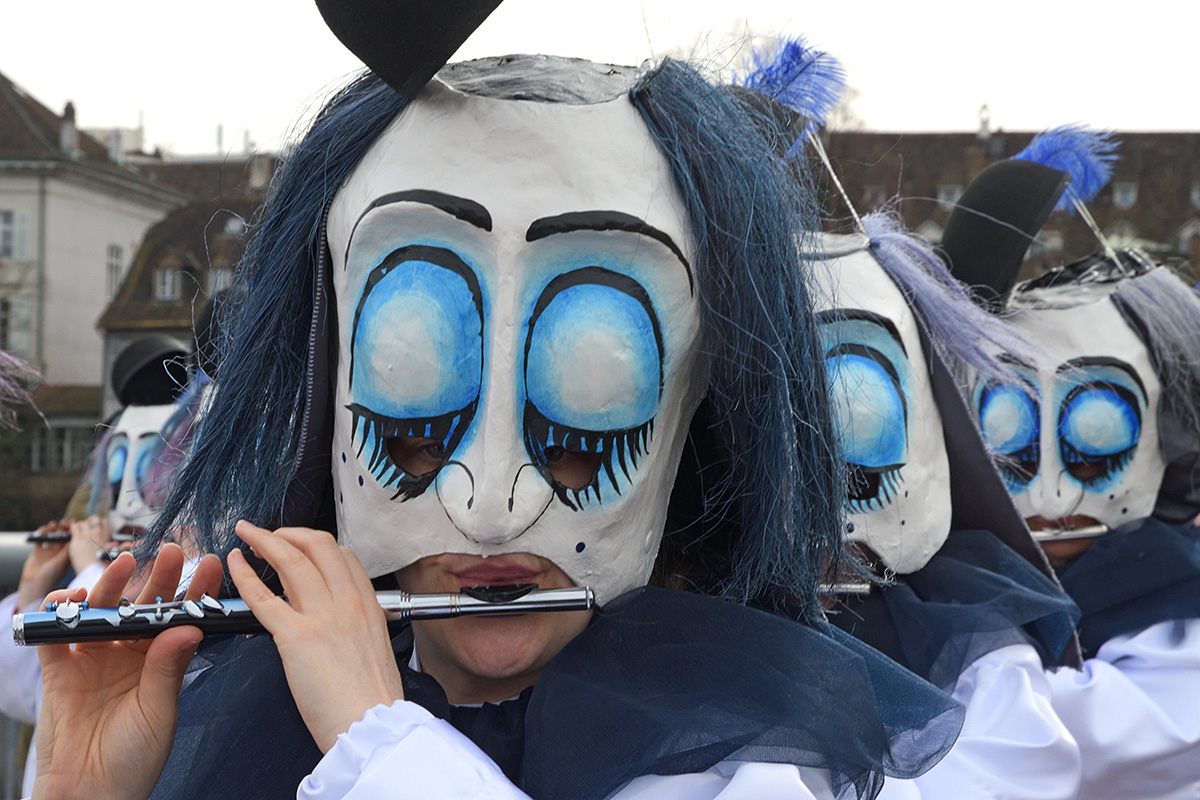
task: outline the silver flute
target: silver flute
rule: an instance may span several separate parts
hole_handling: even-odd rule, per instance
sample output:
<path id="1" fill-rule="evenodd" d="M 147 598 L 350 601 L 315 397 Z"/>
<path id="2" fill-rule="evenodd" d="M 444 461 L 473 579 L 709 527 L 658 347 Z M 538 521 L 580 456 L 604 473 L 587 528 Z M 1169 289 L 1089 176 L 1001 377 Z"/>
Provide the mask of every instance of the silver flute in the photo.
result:
<path id="1" fill-rule="evenodd" d="M 123 603 L 115 608 L 91 608 L 86 601 L 48 604 L 45 611 L 18 614 L 13 617 L 13 638 L 17 645 L 39 645 L 151 638 L 167 628 L 195 625 L 207 636 L 267 633 L 242 599 L 216 599 L 206 594 L 197 599 L 165 601 L 161 598 L 150 604 Z M 458 593 L 436 594 L 412 594 L 401 591 L 378 591 L 376 597 L 389 618 L 394 621 L 442 619 L 467 615 L 506 615 L 548 611 L 575 611 L 592 609 L 595 604 L 594 593 L 588 586 L 539 590 L 534 583 L 506 586 L 486 586 L 465 588 Z"/>
<path id="2" fill-rule="evenodd" d="M 71 531 L 53 531 L 45 532 L 35 531 L 28 534 L 26 538 L 27 543 L 63 544 L 71 541 Z M 110 535 L 111 541 L 120 542 L 133 542 L 134 536 L 127 533 L 117 532 Z"/>
<path id="3" fill-rule="evenodd" d="M 1098 524 L 1084 527 L 1063 529 L 1046 528 L 1032 531 L 1033 538 L 1040 543 L 1059 541 L 1066 541 L 1097 537 L 1109 533 L 1110 529 L 1107 525 L 1100 523 Z"/>

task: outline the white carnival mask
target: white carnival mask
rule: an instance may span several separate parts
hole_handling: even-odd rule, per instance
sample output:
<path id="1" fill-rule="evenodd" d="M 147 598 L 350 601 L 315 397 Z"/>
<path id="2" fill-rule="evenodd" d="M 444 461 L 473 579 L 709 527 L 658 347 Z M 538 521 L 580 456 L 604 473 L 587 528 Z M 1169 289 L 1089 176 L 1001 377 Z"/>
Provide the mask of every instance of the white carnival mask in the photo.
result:
<path id="1" fill-rule="evenodd" d="M 358 555 L 371 577 L 388 574 L 430 555 L 532 553 L 552 561 L 578 584 L 592 586 L 600 603 L 647 582 L 658 553 L 670 492 L 690 420 L 704 392 L 699 309 L 691 270 L 688 219 L 669 167 L 627 97 L 585 106 L 466 96 L 434 80 L 377 141 L 334 199 L 327 224 L 340 334 L 333 450 L 339 536 Z M 583 480 L 569 486 L 556 478 L 555 466 L 568 461 L 587 465 Z"/>
<path id="2" fill-rule="evenodd" d="M 867 544 L 894 572 L 905 574 L 920 570 L 941 547 L 950 533 L 951 513 L 949 465 L 941 419 L 935 400 L 916 318 L 898 288 L 871 255 L 864 237 L 824 237 L 826 264 L 813 266 L 818 287 L 815 299 L 838 429 L 849 467 L 847 539 Z"/>
<path id="3" fill-rule="evenodd" d="M 158 509 L 147 502 L 156 493 L 152 481 L 152 466 L 162 450 L 162 428 L 177 406 L 168 404 L 149 406 L 130 405 L 124 409 L 115 425 L 106 450 L 107 479 L 111 505 L 108 513 L 111 533 L 135 533 L 146 527 L 157 517 Z"/>
<path id="4" fill-rule="evenodd" d="M 1096 521 L 1110 528 L 1151 515 L 1165 469 L 1159 445 L 1157 417 L 1161 389 L 1147 349 L 1110 300 L 1111 283 L 1084 287 L 1073 285 L 1015 294 L 1010 321 L 1046 353 L 1037 371 L 1020 366 L 1012 367 L 1025 380 L 1018 385 L 989 382 L 975 386 L 973 400 L 987 444 L 999 457 L 997 464 L 1017 507 L 1039 540 L 1071 535 L 1071 529 L 1093 529 Z"/>

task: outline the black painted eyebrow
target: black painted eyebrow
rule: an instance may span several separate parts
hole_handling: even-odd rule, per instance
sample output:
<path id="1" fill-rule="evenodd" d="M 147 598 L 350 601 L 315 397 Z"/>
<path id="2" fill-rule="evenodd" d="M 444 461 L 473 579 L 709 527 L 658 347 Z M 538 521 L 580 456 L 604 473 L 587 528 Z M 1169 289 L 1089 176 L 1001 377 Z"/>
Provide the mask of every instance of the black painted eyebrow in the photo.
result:
<path id="1" fill-rule="evenodd" d="M 650 225 L 640 218 L 617 211 L 595 210 L 568 213 L 537 219 L 527 228 L 526 241 L 533 242 L 553 235 L 578 231 L 621 231 L 646 236 L 663 244 L 677 257 L 687 272 L 690 292 L 694 293 L 694 279 L 691 266 L 678 245 L 664 232 Z"/>
<path id="2" fill-rule="evenodd" d="M 491 232 L 493 225 L 491 216 L 487 209 L 476 201 L 432 190 L 414 189 L 391 193 L 375 198 L 360 215 L 355 222 L 349 237 L 344 258 L 344 269 L 348 261 L 348 252 L 358 226 L 366 215 L 380 207 L 402 202 L 412 202 L 431 206 L 487 232 Z"/>
<path id="3" fill-rule="evenodd" d="M 835 308 L 817 312 L 815 316 L 818 322 L 823 324 L 839 321 L 865 321 L 876 325 L 884 329 L 896 342 L 907 358 L 907 350 L 897 328 L 891 319 L 863 309 Z"/>
<path id="4" fill-rule="evenodd" d="M 1057 368 L 1056 375 L 1076 369 L 1098 366 L 1103 367 L 1112 367 L 1127 373 L 1140 390 L 1143 402 L 1147 401 L 1148 396 L 1144 383 L 1132 365 L 1119 359 L 1105 356 L 1095 356 L 1091 357 L 1082 357 L 1068 360 Z"/>

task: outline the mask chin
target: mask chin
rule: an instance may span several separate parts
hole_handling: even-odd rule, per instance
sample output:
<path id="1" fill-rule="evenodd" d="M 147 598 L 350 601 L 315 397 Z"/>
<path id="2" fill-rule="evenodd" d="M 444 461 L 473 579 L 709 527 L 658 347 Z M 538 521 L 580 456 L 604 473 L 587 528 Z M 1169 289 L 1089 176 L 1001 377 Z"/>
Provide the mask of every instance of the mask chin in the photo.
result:
<path id="1" fill-rule="evenodd" d="M 826 238 L 827 263 L 813 267 L 818 287 L 816 302 L 841 441 L 848 463 L 847 539 L 868 546 L 892 572 L 907 573 L 921 569 L 945 542 L 950 530 L 951 511 L 948 461 L 942 424 L 934 396 L 916 318 L 899 290 L 867 250 L 863 239 Z"/>
<path id="2" fill-rule="evenodd" d="M 340 190 L 330 210 L 328 229 L 339 336 L 332 456 L 339 535 L 376 577 L 444 552 L 486 557 L 526 552 L 551 561 L 577 583 L 592 586 L 600 603 L 647 582 L 659 548 L 670 493 L 690 420 L 704 393 L 699 307 L 693 288 L 687 215 L 667 165 L 627 97 L 586 105 L 523 102 L 465 95 L 435 83 L 382 136 Z"/>

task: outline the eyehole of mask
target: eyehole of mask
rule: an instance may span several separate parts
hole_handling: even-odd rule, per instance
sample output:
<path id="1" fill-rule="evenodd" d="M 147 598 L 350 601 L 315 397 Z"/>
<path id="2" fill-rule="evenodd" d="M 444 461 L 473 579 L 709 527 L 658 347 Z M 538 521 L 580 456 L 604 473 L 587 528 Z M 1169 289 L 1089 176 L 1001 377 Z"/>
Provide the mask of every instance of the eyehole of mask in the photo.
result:
<path id="1" fill-rule="evenodd" d="M 441 439 L 409 436 L 398 436 L 385 438 L 386 449 L 393 462 L 408 475 L 418 477 L 434 472 L 445 463 L 445 447 Z"/>
<path id="2" fill-rule="evenodd" d="M 544 449 L 547 468 L 556 482 L 569 489 L 582 489 L 591 484 L 599 469 L 602 459 L 602 454 L 568 450 L 559 446 L 551 446 Z"/>

